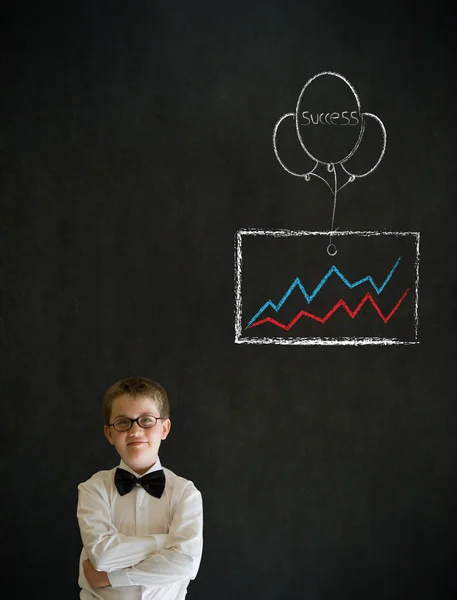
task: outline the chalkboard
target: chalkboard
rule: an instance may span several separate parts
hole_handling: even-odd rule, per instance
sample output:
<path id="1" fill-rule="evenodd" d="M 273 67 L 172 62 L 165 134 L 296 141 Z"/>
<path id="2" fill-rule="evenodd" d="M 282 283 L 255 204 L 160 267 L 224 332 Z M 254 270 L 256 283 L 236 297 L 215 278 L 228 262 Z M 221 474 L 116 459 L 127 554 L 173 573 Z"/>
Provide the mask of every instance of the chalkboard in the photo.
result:
<path id="1" fill-rule="evenodd" d="M 196 483 L 204 500 L 204 549 L 200 572 L 188 591 L 189 599 L 212 600 L 455 598 L 456 514 L 456 269 L 456 73 L 453 56 L 456 22 L 447 4 L 268 1 L 216 2 L 87 2 L 11 7 L 3 22 L 3 330 L 2 527 L 6 598 L 78 598 L 78 565 L 81 543 L 76 518 L 77 486 L 98 470 L 116 467 L 119 459 L 102 434 L 102 394 L 115 380 L 132 375 L 151 377 L 164 385 L 170 397 L 172 430 L 161 450 L 162 464 Z"/>

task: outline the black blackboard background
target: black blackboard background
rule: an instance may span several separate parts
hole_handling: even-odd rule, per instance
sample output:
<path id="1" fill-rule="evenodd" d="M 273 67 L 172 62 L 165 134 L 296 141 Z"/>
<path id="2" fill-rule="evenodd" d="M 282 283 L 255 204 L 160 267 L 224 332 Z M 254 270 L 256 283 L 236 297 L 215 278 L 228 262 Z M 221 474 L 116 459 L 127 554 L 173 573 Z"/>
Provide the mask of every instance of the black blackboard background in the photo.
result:
<path id="1" fill-rule="evenodd" d="M 1 492 L 5 590 L 8 598 L 76 598 L 80 544 L 75 517 L 77 484 L 101 468 L 111 468 L 118 460 L 102 436 L 99 404 L 103 392 L 115 379 L 135 373 L 155 378 L 167 386 L 173 406 L 173 430 L 162 451 L 163 463 L 197 483 L 205 501 L 205 552 L 199 576 L 189 589 L 189 598 L 213 599 L 455 598 L 456 537 L 456 333 L 456 77 L 452 54 L 456 23 L 445 3 L 397 3 L 277 2 L 85 2 L 11 7 L 2 24 L 3 254 L 5 273 L 3 330 L 6 346 L 3 370 L 1 463 L 6 477 Z M 377 171 L 342 195 L 336 224 L 342 229 L 421 231 L 420 345 L 393 347 L 259 347 L 234 345 L 233 238 L 240 227 L 328 229 L 331 206 L 319 181 L 308 184 L 285 173 L 276 162 L 271 145 L 272 127 L 282 113 L 292 110 L 306 79 L 325 69 L 340 72 L 354 85 L 367 109 L 383 118 L 389 134 L 387 154 Z"/>

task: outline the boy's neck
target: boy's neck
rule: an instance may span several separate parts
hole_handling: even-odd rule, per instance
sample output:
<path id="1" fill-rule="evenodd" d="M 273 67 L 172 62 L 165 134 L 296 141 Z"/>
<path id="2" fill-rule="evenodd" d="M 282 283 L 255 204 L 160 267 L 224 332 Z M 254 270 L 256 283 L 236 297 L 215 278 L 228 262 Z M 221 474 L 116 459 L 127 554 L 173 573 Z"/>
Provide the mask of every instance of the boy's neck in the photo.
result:
<path id="1" fill-rule="evenodd" d="M 122 463 L 130 469 L 138 476 L 142 476 L 147 473 L 152 469 L 157 470 L 161 468 L 161 465 L 159 457 L 157 457 L 154 463 L 153 463 L 147 467 L 145 467 L 138 469 L 121 459 L 121 463 Z"/>

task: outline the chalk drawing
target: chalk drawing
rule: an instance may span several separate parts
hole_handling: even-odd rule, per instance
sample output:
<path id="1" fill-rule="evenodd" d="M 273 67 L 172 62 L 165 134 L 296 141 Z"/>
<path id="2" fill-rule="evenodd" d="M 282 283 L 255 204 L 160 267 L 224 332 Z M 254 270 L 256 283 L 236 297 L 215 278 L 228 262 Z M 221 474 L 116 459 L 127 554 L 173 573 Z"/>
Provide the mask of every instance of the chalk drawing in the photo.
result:
<path id="1" fill-rule="evenodd" d="M 326 231 L 242 229 L 237 232 L 235 239 L 235 343 L 242 344 L 315 345 L 407 345 L 418 344 L 419 245 L 420 233 L 409 231 L 341 231 L 335 225 L 337 195 L 348 185 L 373 173 L 384 158 L 387 141 L 386 129 L 380 118 L 371 112 L 363 112 L 358 94 L 350 82 L 338 73 L 326 70 L 310 78 L 300 92 L 295 110 L 282 115 L 274 126 L 272 140 L 276 159 L 285 171 L 308 182 L 313 178 L 323 181 L 331 192 L 333 201 L 330 229 Z M 300 168 L 290 168 L 279 151 L 279 143 L 282 154 L 296 138 L 309 166 L 303 173 Z M 334 239 L 339 239 L 340 248 L 345 250 L 343 258 L 329 267 L 328 257 L 310 260 L 319 239 L 312 236 L 328 236 L 327 255 L 333 259 L 338 252 Z M 358 173 L 351 159 L 359 149 L 365 164 Z M 260 237 L 262 261 L 256 261 L 256 237 Z M 388 261 L 384 273 L 379 273 L 379 256 Z M 376 266 L 376 277 L 367 267 L 371 255 Z M 378 145 L 361 143 L 364 137 L 376 143 L 376 129 L 378 133 Z M 276 297 L 275 287 L 277 279 L 283 287 Z M 278 244 L 270 238 L 289 240 Z M 243 315 L 243 294 L 247 309 Z M 286 121 L 295 125 L 287 130 Z M 241 279 L 244 267 L 246 283 Z M 247 259 L 243 267 L 243 250 Z"/>
<path id="2" fill-rule="evenodd" d="M 324 231 L 320 232 L 289 230 L 276 230 L 242 229 L 237 232 L 235 242 L 235 342 L 239 344 L 319 345 L 385 345 L 418 344 L 419 244 L 421 235 L 417 232 L 361 231 Z M 330 268 L 312 292 L 308 293 L 300 278 L 296 278 L 277 304 L 268 299 L 251 318 L 250 314 L 243 328 L 242 270 L 243 264 L 243 238 L 247 236 L 268 236 L 276 238 L 284 238 L 302 236 L 326 236 L 331 233 L 335 236 L 349 236 L 363 238 L 375 236 L 393 236 L 399 238 L 410 236 L 414 245 L 415 257 L 414 266 L 414 288 L 407 287 L 387 314 L 382 311 L 372 294 L 368 291 L 352 310 L 344 299 L 340 298 L 326 314 L 320 315 L 308 310 L 301 310 L 287 323 L 263 314 L 268 308 L 278 313 L 294 289 L 298 289 L 308 305 L 316 298 L 332 275 L 340 279 L 347 288 L 351 290 L 363 284 L 369 284 L 378 298 L 388 285 L 403 257 L 398 257 L 387 273 L 383 281 L 378 286 L 370 274 L 351 282 L 335 264 Z M 381 320 L 386 324 L 393 319 L 410 293 L 414 294 L 413 322 L 414 326 L 414 339 L 407 340 L 391 336 L 352 337 L 350 336 L 326 337 L 323 333 L 322 337 L 249 337 L 248 335 L 253 328 L 260 330 L 266 323 L 274 327 L 289 333 L 300 320 L 309 319 L 324 326 L 339 309 L 343 310 L 353 321 L 365 305 L 370 305 Z"/>
<path id="3" fill-rule="evenodd" d="M 273 135 L 273 146 L 276 157 L 282 167 L 291 175 L 302 178 L 309 183 L 313 176 L 323 181 L 329 188 L 333 196 L 333 206 L 327 251 L 330 256 L 335 256 L 338 250 L 332 240 L 336 231 L 334 227 L 338 192 L 357 179 L 365 177 L 372 173 L 378 166 L 383 158 L 386 149 L 387 135 L 383 122 L 374 114 L 367 112 L 361 112 L 361 104 L 355 89 L 347 79 L 338 73 L 327 71 L 319 73 L 308 80 L 301 92 L 298 99 L 295 112 L 286 113 L 279 119 L 274 128 Z M 317 157 L 309 148 L 304 139 L 304 132 L 315 125 L 329 127 L 338 125 L 343 127 L 360 126 L 360 130 L 354 145 L 347 154 L 337 160 L 328 161 Z M 302 110 L 306 105 L 306 95 L 312 85 L 316 83 L 319 78 L 333 77 L 342 82 L 348 87 L 355 100 L 357 109 L 353 111 L 312 113 Z M 280 126 L 287 118 L 292 118 L 295 122 L 296 133 L 301 146 L 309 158 L 315 163 L 313 167 L 304 173 L 297 173 L 288 168 L 280 156 L 277 146 L 277 134 Z M 382 146 L 380 154 L 375 164 L 366 172 L 360 174 L 352 173 L 345 163 L 352 157 L 359 147 L 365 132 L 366 123 L 368 119 L 373 119 L 380 127 L 382 138 Z M 319 164 L 327 166 L 327 172 L 333 175 L 331 183 L 315 171 Z M 339 182 L 338 177 L 337 166 L 340 166 L 341 176 L 347 177 L 345 182 Z"/>

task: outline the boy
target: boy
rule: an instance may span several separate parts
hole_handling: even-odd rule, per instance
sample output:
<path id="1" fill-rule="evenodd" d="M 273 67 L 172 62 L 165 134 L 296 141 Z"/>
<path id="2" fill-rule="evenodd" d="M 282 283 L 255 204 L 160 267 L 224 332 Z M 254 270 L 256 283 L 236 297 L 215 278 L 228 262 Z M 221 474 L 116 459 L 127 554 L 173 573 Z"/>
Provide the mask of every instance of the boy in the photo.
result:
<path id="1" fill-rule="evenodd" d="M 81 600 L 140 600 L 184 600 L 189 581 L 195 578 L 199 567 L 202 551 L 202 497 L 192 482 L 178 476 L 161 465 L 158 453 L 161 442 L 168 436 L 171 427 L 167 394 L 160 384 L 145 378 L 126 378 L 115 383 L 106 393 L 103 400 L 104 433 L 110 444 L 114 445 L 121 458 L 119 468 L 99 472 L 77 487 L 79 492 L 77 514 L 83 545 L 80 562 L 79 582 Z"/>

